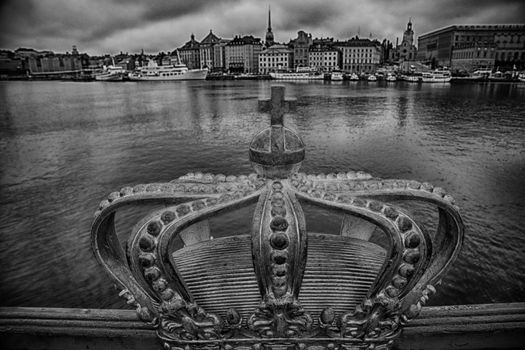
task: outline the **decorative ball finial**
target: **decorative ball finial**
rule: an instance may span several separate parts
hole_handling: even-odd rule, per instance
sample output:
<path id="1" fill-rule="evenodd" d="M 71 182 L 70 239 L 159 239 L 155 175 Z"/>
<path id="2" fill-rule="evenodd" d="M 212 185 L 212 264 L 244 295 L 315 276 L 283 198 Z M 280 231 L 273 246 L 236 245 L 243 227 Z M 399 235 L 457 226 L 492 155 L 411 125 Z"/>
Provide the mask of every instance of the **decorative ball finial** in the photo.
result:
<path id="1" fill-rule="evenodd" d="M 300 137 L 293 131 L 284 127 L 284 114 L 296 109 L 296 99 L 284 100 L 285 90 L 284 86 L 272 86 L 271 91 L 271 100 L 259 100 L 259 110 L 265 112 L 270 112 L 271 120 L 271 125 L 257 134 L 251 142 L 249 152 L 250 159 L 253 165 L 255 170 L 258 174 L 267 178 L 287 178 L 298 170 L 305 156 L 305 149 L 304 144 Z"/>

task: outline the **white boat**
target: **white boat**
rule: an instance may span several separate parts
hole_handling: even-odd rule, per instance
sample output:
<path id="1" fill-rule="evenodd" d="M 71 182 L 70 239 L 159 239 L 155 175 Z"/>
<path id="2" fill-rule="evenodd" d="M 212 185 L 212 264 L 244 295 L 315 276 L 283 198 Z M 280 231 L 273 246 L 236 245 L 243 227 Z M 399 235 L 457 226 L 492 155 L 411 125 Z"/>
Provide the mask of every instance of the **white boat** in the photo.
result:
<path id="1" fill-rule="evenodd" d="M 518 81 L 523 82 L 525 82 L 525 73 L 520 73 L 518 76 Z"/>
<path id="2" fill-rule="evenodd" d="M 446 70 L 434 70 L 436 71 L 422 73 L 421 80 L 422 82 L 429 83 L 447 83 L 451 81 L 451 75 L 450 71 Z"/>
<path id="3" fill-rule="evenodd" d="M 392 73 L 388 73 L 386 79 L 386 81 L 393 82 L 397 81 L 397 77 L 393 74 Z"/>
<path id="4" fill-rule="evenodd" d="M 466 76 L 460 76 L 452 77 L 452 81 L 456 81 L 458 82 L 465 81 L 486 81 L 491 74 L 491 70 L 477 70 Z"/>
<path id="5" fill-rule="evenodd" d="M 324 75 L 308 67 L 298 67 L 295 72 L 274 72 L 268 73 L 272 79 L 283 80 L 324 80 Z"/>
<path id="6" fill-rule="evenodd" d="M 370 81 L 377 81 L 377 77 L 373 74 L 372 74 L 368 76 L 367 80 Z"/>
<path id="7" fill-rule="evenodd" d="M 489 81 L 498 82 L 503 82 L 510 81 L 510 79 L 507 75 L 503 73 L 498 69 L 488 77 Z"/>
<path id="8" fill-rule="evenodd" d="M 343 79 L 343 73 L 339 71 L 333 71 L 330 77 L 331 81 L 342 81 Z"/>
<path id="9" fill-rule="evenodd" d="M 126 72 L 122 67 L 118 66 L 111 65 L 109 66 L 104 66 L 102 72 L 95 74 L 95 80 L 100 81 L 122 81 Z"/>
<path id="10" fill-rule="evenodd" d="M 150 59 L 147 66 L 141 67 L 128 76 L 130 80 L 141 81 L 157 81 L 180 80 L 205 80 L 208 72 L 208 68 L 202 69 L 188 69 L 186 65 L 181 63 L 173 65 L 158 66 L 156 62 Z"/>
<path id="11" fill-rule="evenodd" d="M 352 73 L 349 78 L 349 80 L 356 81 L 360 80 L 359 79 L 359 77 L 356 73 Z"/>
<path id="12" fill-rule="evenodd" d="M 402 80 L 409 82 L 420 82 L 422 79 L 422 74 L 420 73 L 409 73 L 407 74 L 403 74 L 402 76 Z"/>

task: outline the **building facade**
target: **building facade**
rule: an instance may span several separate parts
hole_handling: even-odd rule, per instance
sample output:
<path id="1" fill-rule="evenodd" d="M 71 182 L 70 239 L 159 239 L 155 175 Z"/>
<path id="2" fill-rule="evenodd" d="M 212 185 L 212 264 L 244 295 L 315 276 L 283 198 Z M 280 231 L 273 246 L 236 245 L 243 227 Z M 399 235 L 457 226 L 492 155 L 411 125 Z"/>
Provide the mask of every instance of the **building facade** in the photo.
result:
<path id="1" fill-rule="evenodd" d="M 259 63 L 259 55 L 262 49 L 262 44 L 260 38 L 256 38 L 252 36 L 237 36 L 225 45 L 225 66 L 229 73 L 258 73 L 259 69 L 258 65 Z"/>
<path id="2" fill-rule="evenodd" d="M 183 46 L 178 49 L 179 55 L 182 63 L 186 64 L 189 69 L 196 69 L 201 67 L 200 52 L 200 46 L 199 42 L 195 40 L 195 35 L 191 33 L 190 40 L 183 45 Z"/>
<path id="3" fill-rule="evenodd" d="M 220 39 L 219 43 L 213 46 L 214 53 L 213 60 L 213 71 L 220 72 L 226 72 L 227 68 L 225 60 L 225 53 L 226 45 L 232 40 L 224 39 Z"/>
<path id="4" fill-rule="evenodd" d="M 492 70 L 495 65 L 495 44 L 491 43 L 475 42 L 470 43 L 465 43 L 457 44 L 453 49 L 450 68 L 452 71 L 465 72 L 472 72 L 476 70 Z"/>
<path id="5" fill-rule="evenodd" d="M 431 63 L 436 66 L 450 66 L 454 48 L 463 44 L 480 42 L 495 45 L 495 65 L 504 68 L 511 69 L 515 66 L 519 69 L 523 69 L 525 61 L 525 24 L 516 24 L 512 25 L 500 24 L 495 25 L 453 25 L 430 32 L 420 36 L 418 39 L 418 59 L 424 61 Z"/>
<path id="6" fill-rule="evenodd" d="M 341 52 L 337 49 L 333 47 L 319 44 L 320 45 L 312 45 L 309 49 L 308 58 L 309 66 L 317 71 L 330 72 L 334 70 L 341 70 Z"/>
<path id="7" fill-rule="evenodd" d="M 270 47 L 262 50 L 259 55 L 259 74 L 267 74 L 271 72 L 282 71 L 288 71 L 292 70 L 293 66 L 293 50 L 289 49 L 286 45 L 274 45 Z"/>
<path id="8" fill-rule="evenodd" d="M 64 54 L 53 54 L 55 53 L 38 56 L 30 56 L 27 60 L 28 65 L 28 69 L 31 74 L 46 73 L 65 73 L 72 72 L 81 71 L 83 67 L 82 64 L 80 55 Z"/>
<path id="9" fill-rule="evenodd" d="M 211 71 L 215 71 L 215 57 L 214 59 L 215 53 L 215 46 L 220 43 L 221 39 L 214 34 L 211 29 L 207 36 L 201 41 L 199 45 L 199 49 L 200 67 L 203 68 L 207 68 Z"/>
<path id="10" fill-rule="evenodd" d="M 313 44 L 312 35 L 307 33 L 303 31 L 299 31 L 297 38 L 290 41 L 289 45 L 293 51 L 293 55 L 294 59 L 293 68 L 302 67 L 309 67 L 308 57 L 309 59 L 309 47 Z"/>
<path id="11" fill-rule="evenodd" d="M 342 70 L 349 73 L 358 73 L 356 74 L 364 73 L 371 74 L 375 73 L 377 68 L 382 62 L 382 46 L 378 41 L 366 39 L 353 38 L 347 41 L 334 43 L 334 46 L 342 52 Z"/>

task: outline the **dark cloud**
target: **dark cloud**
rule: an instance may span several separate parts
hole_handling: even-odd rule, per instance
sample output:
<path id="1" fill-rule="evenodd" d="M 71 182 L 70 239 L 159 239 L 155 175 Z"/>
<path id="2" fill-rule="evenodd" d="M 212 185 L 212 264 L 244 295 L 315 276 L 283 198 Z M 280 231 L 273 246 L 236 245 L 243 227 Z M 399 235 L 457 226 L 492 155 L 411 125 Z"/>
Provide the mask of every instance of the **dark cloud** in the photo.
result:
<path id="1" fill-rule="evenodd" d="M 329 22 L 342 15 L 340 9 L 335 6 L 331 6 L 323 1 L 304 1 L 299 4 L 295 2 L 283 2 L 277 5 L 279 7 L 274 10 L 274 16 L 280 20 L 280 30 L 297 30 L 298 28 L 309 27 L 317 27 Z"/>
<path id="2" fill-rule="evenodd" d="M 211 28 L 218 36 L 230 38 L 238 34 L 251 34 L 263 38 L 266 29 L 267 5 L 272 5 L 272 26 L 277 40 L 286 42 L 300 30 L 311 32 L 315 36 L 333 36 L 341 40 L 357 35 L 393 39 L 401 36 L 409 17 L 413 19 L 416 35 L 451 24 L 496 23 L 520 23 L 525 12 L 525 0 L 450 0 L 434 1 L 412 0 L 295 0 L 262 2 L 254 0 L 195 0 L 191 1 L 155 0 L 144 1 L 140 0 L 5 0 L 0 2 L 0 46 L 13 49 L 22 46 L 61 51 L 69 50 L 74 43 L 82 50 L 95 54 L 109 52 L 146 50 L 150 52 L 171 50 L 188 40 L 190 33 L 195 33 L 197 39 L 202 39 Z"/>

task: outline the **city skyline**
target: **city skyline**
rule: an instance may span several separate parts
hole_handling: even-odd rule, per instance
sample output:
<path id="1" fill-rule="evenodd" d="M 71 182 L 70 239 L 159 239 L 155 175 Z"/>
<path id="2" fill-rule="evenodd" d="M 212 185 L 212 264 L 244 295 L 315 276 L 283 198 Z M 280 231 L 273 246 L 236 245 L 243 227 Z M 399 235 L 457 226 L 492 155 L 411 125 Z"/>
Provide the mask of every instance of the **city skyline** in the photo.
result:
<path id="1" fill-rule="evenodd" d="M 31 47 L 38 50 L 47 49 L 58 52 L 70 51 L 72 45 L 77 45 L 80 51 L 92 54 L 114 54 L 120 52 L 137 52 L 143 49 L 148 53 L 172 50 L 183 45 L 193 32 L 197 40 L 202 40 L 211 28 L 219 37 L 232 38 L 236 35 L 253 35 L 263 38 L 267 25 L 267 8 L 272 7 L 272 27 L 276 42 L 286 42 L 295 37 L 298 30 L 304 30 L 316 37 L 333 37 L 344 40 L 359 34 L 364 38 L 385 39 L 395 42 L 397 38 L 401 38 L 409 18 L 413 20 L 416 37 L 434 29 L 457 23 L 487 24 L 494 23 L 510 24 L 522 22 L 520 14 L 525 12 L 525 2 L 516 0 L 494 1 L 479 1 L 471 0 L 459 2 L 448 0 L 438 2 L 404 1 L 333 1 L 328 3 L 296 0 L 283 2 L 272 1 L 258 2 L 253 0 L 239 1 L 228 0 L 214 1 L 173 2 L 160 0 L 149 2 L 113 0 L 109 1 L 96 0 L 92 1 L 50 0 L 44 1 L 25 0 L 21 1 L 4 1 L 0 6 L 0 49 L 14 49 L 21 47 Z"/>

